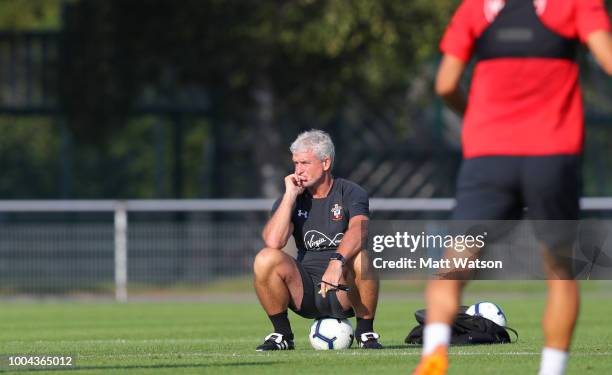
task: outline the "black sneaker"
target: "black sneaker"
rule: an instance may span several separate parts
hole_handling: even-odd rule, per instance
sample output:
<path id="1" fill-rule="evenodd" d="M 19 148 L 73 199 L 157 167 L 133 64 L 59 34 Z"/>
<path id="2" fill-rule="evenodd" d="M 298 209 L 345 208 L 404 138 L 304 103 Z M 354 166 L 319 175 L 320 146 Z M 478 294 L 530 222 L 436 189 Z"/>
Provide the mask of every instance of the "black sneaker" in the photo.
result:
<path id="1" fill-rule="evenodd" d="M 256 348 L 256 351 L 284 350 L 294 350 L 294 344 L 293 340 L 285 339 L 283 335 L 278 333 L 272 333 L 264 338 L 264 343 Z"/>
<path id="2" fill-rule="evenodd" d="M 366 349 L 383 349 L 383 347 L 378 341 L 380 335 L 374 332 L 365 332 L 355 338 L 359 345 L 359 348 Z"/>

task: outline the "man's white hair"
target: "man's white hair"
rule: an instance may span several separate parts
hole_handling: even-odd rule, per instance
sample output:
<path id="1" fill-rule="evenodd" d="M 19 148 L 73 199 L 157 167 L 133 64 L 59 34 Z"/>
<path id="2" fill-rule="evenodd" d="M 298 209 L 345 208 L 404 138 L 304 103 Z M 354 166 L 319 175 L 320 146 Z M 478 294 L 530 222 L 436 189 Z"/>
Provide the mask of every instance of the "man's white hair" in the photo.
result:
<path id="1" fill-rule="evenodd" d="M 313 130 L 306 131 L 300 134 L 290 146 L 290 150 L 293 154 L 303 152 L 313 152 L 317 158 L 322 161 L 326 158 L 330 158 L 332 166 L 335 155 L 335 150 L 334 145 L 329 134 L 321 130 L 317 130 L 313 129 Z"/>

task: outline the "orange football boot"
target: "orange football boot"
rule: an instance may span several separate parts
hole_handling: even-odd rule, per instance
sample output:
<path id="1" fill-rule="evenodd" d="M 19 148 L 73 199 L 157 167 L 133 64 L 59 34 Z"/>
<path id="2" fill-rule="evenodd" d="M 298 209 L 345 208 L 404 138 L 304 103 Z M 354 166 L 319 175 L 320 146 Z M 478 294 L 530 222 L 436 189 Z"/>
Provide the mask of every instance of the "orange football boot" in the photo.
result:
<path id="1" fill-rule="evenodd" d="M 446 374 L 448 366 L 448 358 L 447 347 L 443 345 L 437 346 L 433 352 L 428 355 L 422 357 L 420 362 L 418 366 L 411 375 L 442 375 Z"/>

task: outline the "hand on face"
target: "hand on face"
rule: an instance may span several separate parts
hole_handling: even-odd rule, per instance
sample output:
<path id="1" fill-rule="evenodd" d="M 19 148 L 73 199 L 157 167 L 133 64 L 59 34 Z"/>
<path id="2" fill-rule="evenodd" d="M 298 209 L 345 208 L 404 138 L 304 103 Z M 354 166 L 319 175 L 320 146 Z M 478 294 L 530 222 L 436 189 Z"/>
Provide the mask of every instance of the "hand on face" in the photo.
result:
<path id="1" fill-rule="evenodd" d="M 304 186 L 304 180 L 302 176 L 302 178 L 296 174 L 291 174 L 285 177 L 285 189 L 286 193 L 294 195 L 296 197 L 304 192 L 305 187 Z"/>

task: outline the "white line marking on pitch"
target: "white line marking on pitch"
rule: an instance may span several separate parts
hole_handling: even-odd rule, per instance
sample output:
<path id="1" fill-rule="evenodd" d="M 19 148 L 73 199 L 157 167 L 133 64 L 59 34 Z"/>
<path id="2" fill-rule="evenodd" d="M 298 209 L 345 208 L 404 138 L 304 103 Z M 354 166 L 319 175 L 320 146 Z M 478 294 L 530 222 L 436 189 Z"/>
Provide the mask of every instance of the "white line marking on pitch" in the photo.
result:
<path id="1" fill-rule="evenodd" d="M 203 339 L 126 339 L 111 339 L 89 340 L 47 340 L 25 341 L 22 340 L 6 341 L 2 344 L 136 344 L 140 343 L 147 344 L 179 344 L 183 343 L 187 344 L 192 343 L 207 343 L 230 342 L 250 342 L 257 343 L 261 339 L 258 337 L 255 339 L 227 339 L 225 340 L 217 338 Z"/>
<path id="2" fill-rule="evenodd" d="M 272 357 L 279 354 L 273 353 L 254 353 L 250 354 L 240 353 L 215 353 L 193 352 L 175 352 L 171 353 L 166 352 L 162 353 L 150 353 L 128 354 L 92 355 L 78 355 L 78 358 L 86 359 L 89 358 L 113 358 L 117 359 L 126 358 L 146 358 L 157 357 L 156 359 L 170 358 L 175 356 L 188 357 L 197 357 L 236 358 L 251 358 Z M 299 352 L 287 353 L 287 355 L 296 354 L 300 355 L 304 354 L 320 356 L 324 355 L 359 356 L 419 356 L 421 353 L 409 352 L 411 353 L 392 351 L 378 351 L 374 354 L 352 351 L 338 351 L 325 354 L 322 352 L 309 352 L 311 353 Z M 471 352 L 466 352 L 452 353 L 451 351 L 450 356 L 539 356 L 540 352 L 513 352 L 493 353 Z M 612 352 L 603 352 L 601 353 L 573 353 L 574 356 L 612 356 Z"/>

